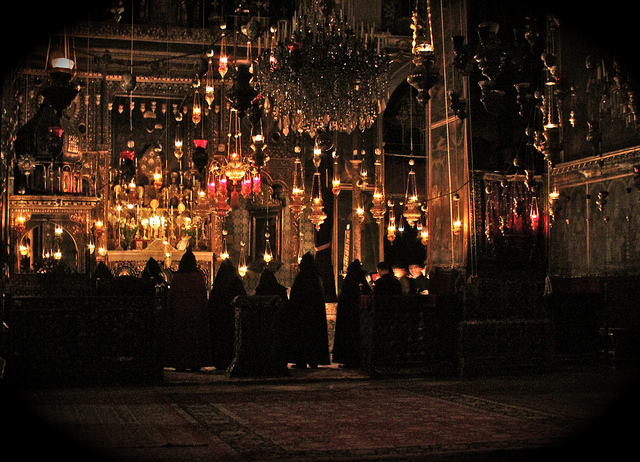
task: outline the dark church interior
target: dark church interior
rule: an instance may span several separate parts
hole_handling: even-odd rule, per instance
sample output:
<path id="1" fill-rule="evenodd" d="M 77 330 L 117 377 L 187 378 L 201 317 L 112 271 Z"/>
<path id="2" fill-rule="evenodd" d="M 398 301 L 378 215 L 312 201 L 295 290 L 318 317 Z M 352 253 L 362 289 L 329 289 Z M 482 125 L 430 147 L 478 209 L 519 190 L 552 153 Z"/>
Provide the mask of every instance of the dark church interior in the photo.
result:
<path id="1" fill-rule="evenodd" d="M 0 137 L 1 231 L 0 381 L 3 461 L 54 456 L 73 460 L 152 461 L 529 461 L 559 456 L 621 459 L 634 449 L 640 329 L 640 71 L 634 51 L 636 20 L 626 3 L 481 0 L 101 0 L 18 6 L 4 17 Z"/>

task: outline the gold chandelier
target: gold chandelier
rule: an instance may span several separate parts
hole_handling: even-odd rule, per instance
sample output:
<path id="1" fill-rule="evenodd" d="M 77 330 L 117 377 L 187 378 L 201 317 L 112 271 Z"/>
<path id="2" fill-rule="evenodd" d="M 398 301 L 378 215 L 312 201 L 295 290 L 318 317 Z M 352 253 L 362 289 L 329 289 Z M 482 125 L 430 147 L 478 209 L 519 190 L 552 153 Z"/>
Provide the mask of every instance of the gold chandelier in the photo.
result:
<path id="1" fill-rule="evenodd" d="M 227 158 L 221 169 L 222 174 L 230 180 L 234 182 L 239 182 L 249 175 L 251 170 L 251 164 L 242 154 L 242 133 L 240 127 L 240 121 L 237 110 L 230 108 L 227 149 Z M 235 131 L 232 134 L 232 120 Z"/>
<path id="2" fill-rule="evenodd" d="M 237 182 L 244 179 L 251 169 L 251 165 L 244 158 L 240 153 L 233 151 L 228 154 L 228 157 L 225 163 L 222 167 L 222 174 L 232 181 Z"/>

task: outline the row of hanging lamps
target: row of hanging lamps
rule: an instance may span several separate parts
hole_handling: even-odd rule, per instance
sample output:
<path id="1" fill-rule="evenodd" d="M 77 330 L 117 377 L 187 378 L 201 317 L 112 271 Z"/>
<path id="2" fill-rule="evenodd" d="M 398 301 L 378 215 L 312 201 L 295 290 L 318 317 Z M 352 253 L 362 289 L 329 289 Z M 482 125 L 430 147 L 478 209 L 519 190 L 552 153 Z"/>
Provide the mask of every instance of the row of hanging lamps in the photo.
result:
<path id="1" fill-rule="evenodd" d="M 413 32 L 412 43 L 412 61 L 415 66 L 407 79 L 411 89 L 417 89 L 416 98 L 420 104 L 426 105 L 430 98 L 429 91 L 440 79 L 439 73 L 433 67 L 435 61 L 431 15 L 430 2 L 427 0 L 427 11 L 428 37 L 423 35 L 418 13 L 418 0 L 416 3 L 412 18 L 411 28 Z M 414 168 L 415 163 L 413 141 L 413 98 L 412 91 L 410 91 L 410 151 L 409 170 L 403 210 L 398 219 L 395 216 L 393 200 L 388 202 L 389 209 L 389 220 L 387 228 L 387 238 L 391 243 L 396 239 L 396 233 L 404 232 L 404 220 L 409 226 L 416 227 L 422 243 L 427 246 L 428 240 L 428 221 L 427 214 L 420 203 L 417 191 L 417 185 Z M 383 185 L 378 183 L 378 179 L 381 175 L 381 164 L 377 158 L 376 163 L 376 182 L 374 190 L 372 213 L 379 223 L 384 217 L 384 192 Z"/>

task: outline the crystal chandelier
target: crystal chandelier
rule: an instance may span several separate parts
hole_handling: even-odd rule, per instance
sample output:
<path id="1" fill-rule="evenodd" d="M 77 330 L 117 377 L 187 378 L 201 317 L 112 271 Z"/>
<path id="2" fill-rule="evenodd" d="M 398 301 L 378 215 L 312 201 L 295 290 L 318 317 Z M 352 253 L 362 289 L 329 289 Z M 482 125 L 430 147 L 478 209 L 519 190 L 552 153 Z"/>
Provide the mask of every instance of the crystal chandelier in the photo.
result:
<path id="1" fill-rule="evenodd" d="M 381 37 L 373 37 L 373 30 L 366 32 L 349 23 L 342 10 L 337 11 L 327 8 L 321 0 L 303 0 L 297 15 L 288 26 L 292 32 L 285 37 L 286 31 L 282 31 L 278 40 L 277 31 L 273 30 L 270 47 L 265 50 L 258 59 L 254 82 L 258 91 L 269 100 L 273 110 L 281 119 L 285 136 L 290 132 L 306 131 L 313 135 L 322 129 L 351 132 L 357 128 L 363 130 L 371 126 L 380 112 L 380 102 L 387 89 L 387 76 L 388 59 L 381 51 Z"/>

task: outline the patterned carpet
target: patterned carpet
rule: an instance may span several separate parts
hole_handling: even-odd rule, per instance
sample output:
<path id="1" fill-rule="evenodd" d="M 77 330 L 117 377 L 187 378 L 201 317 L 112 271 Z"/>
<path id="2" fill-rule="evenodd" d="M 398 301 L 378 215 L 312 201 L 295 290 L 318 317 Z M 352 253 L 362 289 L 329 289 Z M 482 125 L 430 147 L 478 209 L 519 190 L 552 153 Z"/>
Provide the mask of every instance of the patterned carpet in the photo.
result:
<path id="1" fill-rule="evenodd" d="M 46 425 L 49 441 L 46 446 L 47 455 L 70 454 L 55 432 L 71 437 L 75 448 L 92 448 L 101 456 L 111 456 L 114 460 L 148 461 L 270 461 L 295 462 L 388 460 L 393 461 L 494 461 L 523 460 L 542 448 L 553 448 L 584 428 L 620 390 L 608 383 L 577 386 L 580 376 L 564 382 L 549 376 L 543 394 L 537 378 L 508 383 L 497 381 L 441 382 L 418 379 L 376 380 L 281 381 L 256 383 L 213 380 L 201 373 L 193 383 L 187 384 L 183 376 L 161 387 L 42 390 L 25 394 L 29 407 Z M 567 394 L 572 388 L 581 394 L 582 401 L 554 400 L 560 390 Z M 35 426 L 26 427 L 33 435 Z M 30 455 L 23 446 L 22 455 Z"/>
<path id="2" fill-rule="evenodd" d="M 392 458 L 485 450 L 536 448 L 558 442 L 571 426 L 559 417 L 458 394 L 396 387 L 391 394 L 386 386 L 339 390 L 322 390 L 310 395 L 303 390 L 287 390 L 273 395 L 269 401 L 238 400 L 221 401 L 214 395 L 204 395 L 175 397 L 177 404 L 200 424 L 217 435 L 246 460 L 254 461 L 267 460 L 287 461 L 308 460 L 362 460 L 381 457 Z"/>

